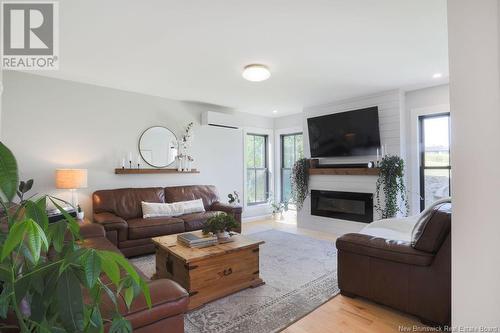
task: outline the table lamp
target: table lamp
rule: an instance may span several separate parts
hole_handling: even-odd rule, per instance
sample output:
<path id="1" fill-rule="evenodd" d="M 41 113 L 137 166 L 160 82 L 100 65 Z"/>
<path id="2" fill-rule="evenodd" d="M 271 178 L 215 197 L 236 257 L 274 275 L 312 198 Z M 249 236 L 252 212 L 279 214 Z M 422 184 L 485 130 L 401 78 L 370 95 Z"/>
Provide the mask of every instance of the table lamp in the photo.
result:
<path id="1" fill-rule="evenodd" d="M 72 196 L 72 206 L 76 209 L 78 205 L 78 199 L 76 191 L 78 189 L 87 187 L 87 169 L 56 169 L 56 175 L 55 180 L 57 189 L 70 189 Z"/>

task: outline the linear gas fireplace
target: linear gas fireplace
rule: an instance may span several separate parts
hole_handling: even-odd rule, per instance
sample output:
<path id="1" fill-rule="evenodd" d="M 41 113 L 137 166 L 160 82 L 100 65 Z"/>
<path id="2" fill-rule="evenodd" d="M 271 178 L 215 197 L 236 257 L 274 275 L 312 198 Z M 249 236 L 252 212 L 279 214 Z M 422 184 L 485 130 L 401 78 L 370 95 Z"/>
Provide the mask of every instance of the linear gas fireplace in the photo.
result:
<path id="1" fill-rule="evenodd" d="M 311 190 L 311 214 L 314 215 L 334 218 L 367 223 L 373 222 L 373 193 L 368 193 L 346 192 L 333 191 Z"/>

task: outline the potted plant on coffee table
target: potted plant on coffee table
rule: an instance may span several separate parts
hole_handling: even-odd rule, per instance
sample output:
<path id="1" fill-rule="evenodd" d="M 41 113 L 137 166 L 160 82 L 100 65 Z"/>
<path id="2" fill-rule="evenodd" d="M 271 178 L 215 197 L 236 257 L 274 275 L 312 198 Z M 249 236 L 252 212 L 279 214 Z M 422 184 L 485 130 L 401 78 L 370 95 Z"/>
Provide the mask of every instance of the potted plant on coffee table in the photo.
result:
<path id="1" fill-rule="evenodd" d="M 205 223 L 202 230 L 203 234 L 208 234 L 210 233 L 217 236 L 218 240 L 224 242 L 229 240 L 231 236 L 229 232 L 233 229 L 236 229 L 238 226 L 237 222 L 233 216 L 222 212 L 208 219 Z"/>

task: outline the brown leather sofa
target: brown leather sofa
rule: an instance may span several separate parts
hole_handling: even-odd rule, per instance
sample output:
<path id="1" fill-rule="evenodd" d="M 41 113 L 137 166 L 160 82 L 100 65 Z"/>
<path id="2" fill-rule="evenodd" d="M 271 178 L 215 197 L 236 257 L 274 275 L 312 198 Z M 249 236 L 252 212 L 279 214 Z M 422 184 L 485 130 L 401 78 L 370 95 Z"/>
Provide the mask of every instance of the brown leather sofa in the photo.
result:
<path id="1" fill-rule="evenodd" d="M 241 218 L 242 208 L 226 204 L 220 202 L 215 186 L 207 185 L 194 185 L 190 186 L 138 188 L 127 188 L 97 191 L 93 193 L 93 221 L 102 225 L 106 231 L 106 237 L 127 257 L 151 253 L 155 250 L 150 238 L 166 235 L 201 229 L 206 220 L 220 212 L 225 212 L 234 216 L 240 226 L 234 231 L 241 232 Z M 205 212 L 188 214 L 177 217 L 164 217 L 143 219 L 141 201 L 161 203 L 168 203 L 191 200 L 202 199 L 204 204 Z"/>
<path id="2" fill-rule="evenodd" d="M 136 271 L 148 282 L 153 307 L 149 309 L 143 296 L 141 296 L 133 301 L 131 309 L 127 310 L 125 304 L 121 298 L 117 298 L 119 305 L 120 312 L 125 318 L 131 322 L 134 332 L 141 333 L 163 332 L 176 333 L 184 333 L 184 314 L 187 310 L 189 299 L 188 293 L 179 285 L 175 282 L 167 279 L 150 280 L 136 267 Z M 94 223 L 85 223 L 81 225 L 80 234 L 84 239 L 83 246 L 101 250 L 120 252 L 106 237 L 103 227 Z M 108 319 L 113 319 L 114 306 L 110 299 L 104 297 L 100 307 L 103 318 Z M 109 329 L 109 324 L 107 324 L 106 331 Z"/>
<path id="3" fill-rule="evenodd" d="M 371 300 L 411 314 L 420 318 L 423 323 L 433 325 L 448 325 L 451 320 L 451 204 L 441 204 L 434 209 L 425 223 L 419 224 L 414 232 L 415 236 L 411 242 L 405 241 L 388 239 L 357 233 L 346 234 L 337 239 L 336 244 L 338 251 L 338 283 L 342 294 L 350 297 L 361 296 Z"/>

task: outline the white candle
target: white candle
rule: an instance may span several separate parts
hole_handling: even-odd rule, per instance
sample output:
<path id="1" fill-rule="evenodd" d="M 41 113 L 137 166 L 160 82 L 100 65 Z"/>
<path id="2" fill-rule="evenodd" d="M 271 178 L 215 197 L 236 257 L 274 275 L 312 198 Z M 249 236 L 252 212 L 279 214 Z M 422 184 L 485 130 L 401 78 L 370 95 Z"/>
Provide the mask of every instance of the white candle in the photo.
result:
<path id="1" fill-rule="evenodd" d="M 379 161 L 379 148 L 378 147 L 376 153 L 377 157 L 376 155 L 376 161 Z"/>
<path id="2" fill-rule="evenodd" d="M 140 155 L 138 155 L 137 158 L 137 165 L 140 166 L 141 158 L 140 160 Z"/>
<path id="3" fill-rule="evenodd" d="M 383 144 L 381 147 L 381 151 L 382 159 L 383 159 L 385 155 L 384 146 Z"/>
<path id="4" fill-rule="evenodd" d="M 126 164 L 125 158 L 123 158 L 122 161 L 122 168 L 125 168 L 125 164 Z"/>
<path id="5" fill-rule="evenodd" d="M 385 143 L 384 147 L 384 151 L 387 156 L 388 154 L 387 146 Z"/>
<path id="6" fill-rule="evenodd" d="M 128 156 L 129 160 L 130 163 L 132 160 L 132 152 L 129 152 Z"/>

